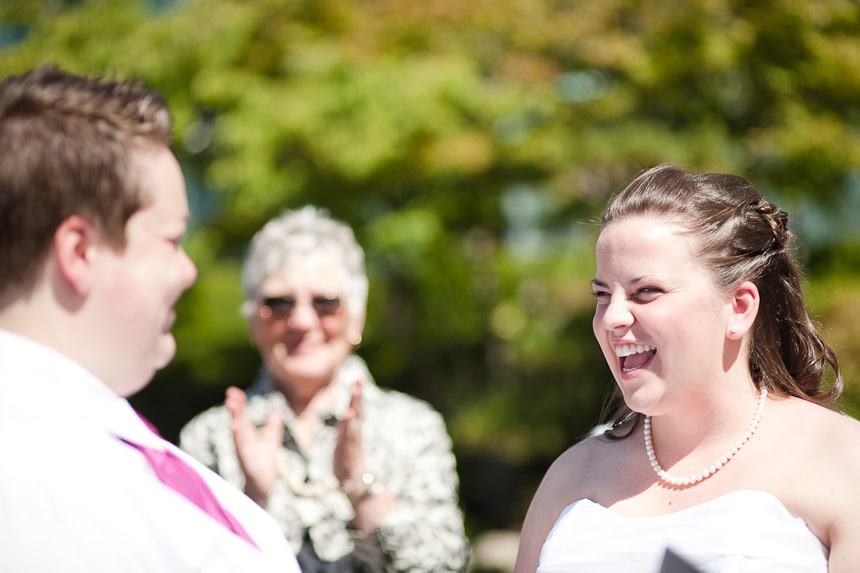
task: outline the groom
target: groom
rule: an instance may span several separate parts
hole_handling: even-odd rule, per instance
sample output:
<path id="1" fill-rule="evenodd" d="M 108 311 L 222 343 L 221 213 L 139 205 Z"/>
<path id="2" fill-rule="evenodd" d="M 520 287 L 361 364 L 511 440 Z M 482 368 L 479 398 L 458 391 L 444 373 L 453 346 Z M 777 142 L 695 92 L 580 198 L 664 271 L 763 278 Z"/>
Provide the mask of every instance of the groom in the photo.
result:
<path id="1" fill-rule="evenodd" d="M 72 75 L 51 66 L 0 81 L 0 542 L 0 571 L 61 571 L 74 573 L 263 571 L 298 572 L 297 563 L 279 529 L 262 508 L 154 433 L 125 400 L 142 389 L 175 353 L 173 304 L 196 279 L 196 268 L 180 245 L 189 215 L 184 181 L 178 162 L 170 150 L 171 120 L 162 96 L 135 83 Z"/>

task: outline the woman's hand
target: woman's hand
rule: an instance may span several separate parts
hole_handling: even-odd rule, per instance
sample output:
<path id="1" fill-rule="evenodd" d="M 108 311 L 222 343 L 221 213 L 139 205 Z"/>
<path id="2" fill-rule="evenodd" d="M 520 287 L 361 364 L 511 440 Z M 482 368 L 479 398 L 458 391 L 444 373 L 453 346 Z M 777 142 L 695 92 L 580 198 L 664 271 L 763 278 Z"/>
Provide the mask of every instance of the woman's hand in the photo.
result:
<path id="1" fill-rule="evenodd" d="M 355 515 L 350 525 L 366 534 L 371 532 L 398 504 L 397 498 L 383 485 L 374 482 L 368 483 L 365 479 L 367 470 L 361 432 L 361 414 L 362 384 L 360 380 L 354 384 L 349 407 L 338 425 L 338 434 L 334 452 L 333 469 L 342 489 L 353 505 Z"/>
<path id="2" fill-rule="evenodd" d="M 238 457 L 246 481 L 245 492 L 260 505 L 265 507 L 277 476 L 277 461 L 284 437 L 284 423 L 280 416 L 274 413 L 269 416 L 262 429 L 258 430 L 248 417 L 246 412 L 247 398 L 244 391 L 236 387 L 229 387 L 226 392 L 225 405 L 231 416 L 231 427 Z"/>
<path id="3" fill-rule="evenodd" d="M 344 491 L 348 492 L 361 485 L 361 477 L 365 469 L 365 459 L 361 434 L 361 404 L 362 384 L 359 379 L 352 387 L 352 392 L 349 406 L 338 424 L 338 433 L 334 451 L 333 468 L 334 474 Z"/>

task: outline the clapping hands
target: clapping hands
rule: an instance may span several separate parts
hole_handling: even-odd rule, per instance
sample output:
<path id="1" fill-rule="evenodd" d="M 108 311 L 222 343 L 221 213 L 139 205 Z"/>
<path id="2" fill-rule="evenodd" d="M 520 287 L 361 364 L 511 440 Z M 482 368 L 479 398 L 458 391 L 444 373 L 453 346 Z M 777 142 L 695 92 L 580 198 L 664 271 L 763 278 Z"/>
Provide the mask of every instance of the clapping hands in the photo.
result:
<path id="1" fill-rule="evenodd" d="M 258 430 L 246 413 L 247 399 L 244 391 L 235 387 L 229 387 L 226 392 L 225 404 L 231 416 L 231 426 L 240 465 L 246 479 L 245 493 L 260 505 L 265 507 L 277 476 L 277 467 L 278 453 L 283 444 L 285 428 L 281 416 L 275 413 L 268 417 L 262 429 Z"/>

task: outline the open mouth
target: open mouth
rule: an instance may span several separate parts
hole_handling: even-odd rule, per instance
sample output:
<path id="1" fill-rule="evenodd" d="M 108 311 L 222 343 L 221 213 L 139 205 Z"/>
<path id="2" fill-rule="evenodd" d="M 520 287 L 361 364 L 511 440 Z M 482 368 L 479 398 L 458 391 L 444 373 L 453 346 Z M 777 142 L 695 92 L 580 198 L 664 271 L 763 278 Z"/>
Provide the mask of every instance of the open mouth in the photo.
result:
<path id="1" fill-rule="evenodd" d="M 620 360 L 620 364 L 622 372 L 629 372 L 643 367 L 648 364 L 652 360 L 656 353 L 656 348 L 650 345 L 634 344 L 623 344 L 615 347 L 615 351 Z"/>

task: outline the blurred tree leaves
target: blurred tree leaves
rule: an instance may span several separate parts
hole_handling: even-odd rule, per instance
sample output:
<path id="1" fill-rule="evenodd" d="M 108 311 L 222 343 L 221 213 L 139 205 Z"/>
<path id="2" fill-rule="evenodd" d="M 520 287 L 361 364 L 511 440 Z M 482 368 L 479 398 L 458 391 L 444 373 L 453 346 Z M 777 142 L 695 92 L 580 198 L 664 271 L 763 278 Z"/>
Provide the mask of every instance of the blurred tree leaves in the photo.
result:
<path id="1" fill-rule="evenodd" d="M 369 316 L 362 353 L 380 383 L 432 401 L 446 415 L 461 461 L 465 504 L 473 527 L 516 525 L 547 462 L 594 425 L 611 379 L 591 333 L 592 224 L 608 194 L 623 187 L 639 170 L 661 162 L 743 174 L 790 209 L 804 245 L 801 258 L 809 272 L 810 304 L 839 352 L 847 375 L 846 408 L 860 414 L 860 364 L 856 350 L 858 227 L 852 215 L 860 205 L 860 5 L 850 0 L 605 0 L 597 3 L 578 0 L 271 0 L 51 1 L 7 0 L 0 8 L 0 74 L 16 73 L 50 61 L 72 71 L 137 77 L 166 94 L 176 121 L 176 151 L 185 168 L 196 223 L 186 246 L 200 269 L 200 280 L 181 302 L 176 330 L 180 354 L 135 401 L 171 438 L 195 411 L 219 401 L 227 384 L 248 384 L 259 364 L 240 317 L 239 266 L 247 241 L 262 223 L 285 208 L 313 202 L 352 224 L 366 251 L 371 284 Z M 511 485 L 488 503 L 488 479 Z"/>

